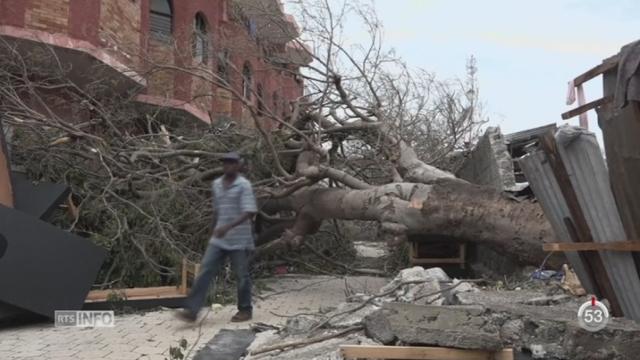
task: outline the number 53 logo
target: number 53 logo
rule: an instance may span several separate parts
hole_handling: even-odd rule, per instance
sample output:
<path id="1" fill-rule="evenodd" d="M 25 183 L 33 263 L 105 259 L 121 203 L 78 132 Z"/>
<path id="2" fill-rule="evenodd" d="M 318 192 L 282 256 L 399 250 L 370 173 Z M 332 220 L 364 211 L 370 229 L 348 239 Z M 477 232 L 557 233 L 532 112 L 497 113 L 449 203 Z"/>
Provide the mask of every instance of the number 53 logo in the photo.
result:
<path id="1" fill-rule="evenodd" d="M 605 328 L 610 318 L 609 312 L 606 306 L 602 303 L 598 301 L 593 297 L 591 301 L 588 301 L 581 305 L 577 315 L 580 326 L 585 330 L 594 332 Z"/>

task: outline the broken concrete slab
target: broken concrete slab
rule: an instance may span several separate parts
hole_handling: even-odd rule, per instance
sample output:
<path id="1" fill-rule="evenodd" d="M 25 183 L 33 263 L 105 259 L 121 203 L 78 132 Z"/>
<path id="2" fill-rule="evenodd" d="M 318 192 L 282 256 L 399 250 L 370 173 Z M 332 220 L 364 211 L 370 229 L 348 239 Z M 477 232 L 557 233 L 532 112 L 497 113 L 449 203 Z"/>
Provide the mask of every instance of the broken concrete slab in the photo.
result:
<path id="1" fill-rule="evenodd" d="M 444 282 L 451 280 L 447 274 L 442 269 L 437 267 L 426 269 L 420 266 L 417 266 L 401 270 L 393 280 L 379 290 L 382 293 L 387 292 L 403 283 L 417 281 L 423 281 L 434 280 Z"/>
<path id="2" fill-rule="evenodd" d="M 295 335 L 304 333 L 309 332 L 312 328 L 318 324 L 318 318 L 310 316 L 304 315 L 298 315 L 287 319 L 285 328 L 288 335 Z"/>
<path id="3" fill-rule="evenodd" d="M 394 344 L 397 338 L 391 328 L 389 320 L 382 311 L 375 311 L 364 318 L 365 334 L 370 338 L 385 345 L 389 345 Z"/>
<path id="4" fill-rule="evenodd" d="M 454 294 L 452 305 L 477 305 L 489 307 L 494 307 L 495 305 L 516 304 L 525 304 L 529 302 L 533 299 L 542 298 L 549 296 L 544 290 L 539 290 L 524 289 L 515 291 L 495 290 L 484 290 L 472 292 L 462 292 Z M 567 298 L 566 300 L 573 302 L 577 308 L 581 303 L 578 302 L 583 298 Z"/>
<path id="5" fill-rule="evenodd" d="M 424 283 L 412 285 L 408 285 L 399 290 L 397 301 L 424 305 L 429 304 L 438 305 L 442 305 L 445 299 L 441 295 L 441 290 L 440 282 L 435 279 L 427 279 Z"/>
<path id="6" fill-rule="evenodd" d="M 389 292 L 396 288 L 394 293 L 382 299 L 382 302 L 389 301 L 397 301 L 410 303 L 429 304 L 433 304 L 440 305 L 444 303 L 444 298 L 441 297 L 440 291 L 442 290 L 440 283 L 452 281 L 442 269 L 437 267 L 427 269 L 417 266 L 410 268 L 401 270 L 399 274 L 390 282 L 379 290 L 381 294 Z M 412 284 L 401 285 L 402 283 L 417 282 Z"/>
<path id="7" fill-rule="evenodd" d="M 381 310 L 387 319 L 391 330 L 398 340 L 405 344 L 451 347 L 466 349 L 498 350 L 503 348 L 498 327 L 492 328 L 485 325 L 486 320 L 483 316 L 485 309 L 481 307 L 435 306 L 425 306 L 397 303 L 386 303 Z"/>
<path id="8" fill-rule="evenodd" d="M 466 160 L 456 173 L 457 176 L 474 184 L 485 185 L 492 187 L 499 191 L 510 190 L 516 187 L 516 182 L 513 165 L 513 161 L 504 138 L 499 127 L 488 127 L 484 134 L 479 140 L 476 146 L 471 152 Z"/>
<path id="9" fill-rule="evenodd" d="M 525 304 L 530 305 L 546 306 L 551 305 L 558 304 L 569 301 L 572 299 L 569 295 L 563 294 L 558 294 L 560 295 L 544 296 L 532 298 L 524 302 Z"/>
<path id="10" fill-rule="evenodd" d="M 508 347 L 530 354 L 533 359 L 569 359 L 573 360 L 612 359 L 637 359 L 637 355 L 640 351 L 640 325 L 625 319 L 612 319 L 605 329 L 597 332 L 588 332 L 579 326 L 576 316 L 577 307 L 557 306 L 538 306 L 504 302 L 490 307 L 472 306 L 422 306 L 398 303 L 386 303 L 380 311 L 367 317 L 376 321 L 365 321 L 366 334 L 384 334 L 385 338 L 397 337 L 397 341 L 410 345 L 440 346 L 469 349 L 495 350 Z M 385 317 L 385 321 L 375 317 Z"/>
<path id="11" fill-rule="evenodd" d="M 329 326 L 336 328 L 349 327 L 360 324 L 365 317 L 379 309 L 378 306 L 371 304 L 358 309 L 362 305 L 358 303 L 342 303 L 334 310 L 326 314 L 325 317 L 332 318 L 329 322 Z"/>

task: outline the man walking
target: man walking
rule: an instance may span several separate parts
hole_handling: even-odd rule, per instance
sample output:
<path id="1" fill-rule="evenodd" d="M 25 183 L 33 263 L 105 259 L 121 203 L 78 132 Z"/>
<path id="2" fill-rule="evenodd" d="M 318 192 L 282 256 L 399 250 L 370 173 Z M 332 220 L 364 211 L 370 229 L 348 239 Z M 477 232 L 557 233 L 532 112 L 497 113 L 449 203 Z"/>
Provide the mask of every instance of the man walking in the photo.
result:
<path id="1" fill-rule="evenodd" d="M 236 276 L 237 286 L 238 311 L 230 320 L 234 322 L 249 321 L 252 317 L 252 306 L 251 295 L 252 287 L 249 269 L 249 261 L 250 251 L 254 249 L 254 243 L 251 219 L 257 211 L 256 203 L 251 184 L 240 172 L 242 165 L 242 159 L 238 153 L 232 152 L 223 156 L 222 160 L 223 164 L 224 175 L 214 181 L 212 185 L 213 205 L 217 215 L 217 221 L 206 251 L 202 259 L 201 269 L 184 304 L 185 309 L 180 313 L 180 317 L 188 321 L 195 321 L 200 310 L 203 305 L 212 279 L 216 277 L 226 257 L 230 257 L 232 268 Z"/>

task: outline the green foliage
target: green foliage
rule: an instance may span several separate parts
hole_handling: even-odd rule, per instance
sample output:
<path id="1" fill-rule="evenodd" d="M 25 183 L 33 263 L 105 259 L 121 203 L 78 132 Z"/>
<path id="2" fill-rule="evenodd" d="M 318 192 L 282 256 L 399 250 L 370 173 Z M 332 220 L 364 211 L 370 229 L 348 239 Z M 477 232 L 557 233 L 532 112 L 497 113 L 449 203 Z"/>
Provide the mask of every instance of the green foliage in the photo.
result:
<path id="1" fill-rule="evenodd" d="M 165 358 L 165 360 L 183 360 L 185 357 L 185 353 L 187 349 L 188 345 L 188 343 L 186 339 L 183 338 L 179 341 L 178 346 L 171 346 L 169 349 L 169 358 Z"/>

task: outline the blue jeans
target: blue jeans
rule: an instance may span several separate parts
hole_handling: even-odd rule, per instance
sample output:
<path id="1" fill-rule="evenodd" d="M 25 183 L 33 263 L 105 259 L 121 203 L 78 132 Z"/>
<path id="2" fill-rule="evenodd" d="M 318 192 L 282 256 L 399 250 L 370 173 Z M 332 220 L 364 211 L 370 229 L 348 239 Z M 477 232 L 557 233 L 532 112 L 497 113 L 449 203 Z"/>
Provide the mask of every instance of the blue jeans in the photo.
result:
<path id="1" fill-rule="evenodd" d="M 197 315 L 204 304 L 208 290 L 212 280 L 218 275 L 220 269 L 223 264 L 226 257 L 230 257 L 233 272 L 235 273 L 237 286 L 238 310 L 252 312 L 252 304 L 251 300 L 252 292 L 252 284 L 249 271 L 249 261 L 250 251 L 246 250 L 225 250 L 213 244 L 209 244 L 202 260 L 200 271 L 196 278 L 188 296 L 184 303 L 184 307 L 192 313 Z"/>

